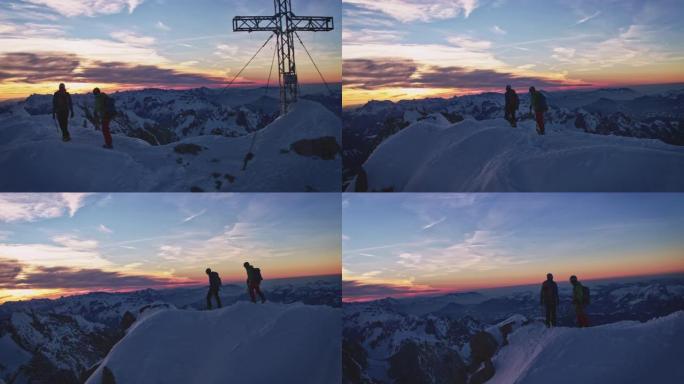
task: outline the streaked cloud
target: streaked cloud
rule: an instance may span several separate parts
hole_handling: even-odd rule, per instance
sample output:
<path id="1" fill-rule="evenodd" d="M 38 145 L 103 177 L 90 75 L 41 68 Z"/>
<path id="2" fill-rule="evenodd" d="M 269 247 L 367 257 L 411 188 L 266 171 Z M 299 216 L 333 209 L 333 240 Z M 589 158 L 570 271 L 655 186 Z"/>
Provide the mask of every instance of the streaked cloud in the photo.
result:
<path id="1" fill-rule="evenodd" d="M 26 2 L 38 5 L 43 5 L 59 13 L 64 16 L 69 17 L 81 16 L 81 15 L 93 17 L 93 16 L 119 13 L 126 10 L 131 14 L 144 0 L 25 0 Z"/>
<path id="2" fill-rule="evenodd" d="M 601 12 L 599 11 L 597 11 L 592 14 L 582 18 L 579 20 L 578 20 L 576 24 L 582 24 L 586 22 L 595 18 L 601 14 Z"/>
<path id="3" fill-rule="evenodd" d="M 170 27 L 161 21 L 158 21 L 155 25 L 156 28 L 161 30 L 164 31 L 170 31 L 171 29 Z"/>
<path id="4" fill-rule="evenodd" d="M 73 217 L 80 208 L 84 206 L 87 194 L 71 193 L 63 193 L 61 194 L 0 194 L 0 221 L 11 222 L 29 222 L 46 219 L 61 217 L 65 215 Z"/>
<path id="5" fill-rule="evenodd" d="M 144 36 L 128 31 L 115 31 L 110 34 L 111 37 L 116 40 L 133 46 L 140 46 L 144 47 L 153 45 L 155 42 L 155 38 L 148 36 Z"/>
<path id="6" fill-rule="evenodd" d="M 364 300 L 407 295 L 532 283 L 540 281 L 548 271 L 564 275 L 579 274 L 603 277 L 645 273 L 672 273 L 684 270 L 684 262 L 681 258 L 684 242 L 676 231 L 683 223 L 684 200 L 680 196 L 668 195 L 655 196 L 639 195 L 614 196 L 565 194 L 546 196 L 480 194 L 471 202 L 448 204 L 447 194 L 423 194 L 407 196 L 354 196 L 349 194 L 350 208 L 343 211 L 343 230 L 351 239 L 343 243 L 344 281 L 350 283 L 344 292 L 345 300 Z M 448 225 L 431 225 L 445 218 Z M 374 257 L 360 256 L 370 251 Z"/>
<path id="7" fill-rule="evenodd" d="M 498 35 L 506 35 L 507 33 L 508 32 L 497 25 L 494 25 L 491 29 L 492 32 Z"/>
<path id="8" fill-rule="evenodd" d="M 204 74 L 186 72 L 154 65 L 140 65 L 117 62 L 88 61 L 74 54 L 53 52 L 43 53 L 16 53 L 0 54 L 0 75 L 7 81 L 30 83 L 40 83 L 48 81 L 57 82 L 96 83 L 114 83 L 124 85 L 152 86 L 159 85 L 170 87 L 186 87 L 215 86 L 225 84 L 228 79 Z"/>
<path id="9" fill-rule="evenodd" d="M 379 1 L 373 0 L 345 0 L 345 3 L 354 5 L 367 10 L 380 12 L 397 20 L 404 23 L 417 21 L 428 22 L 432 20 L 449 19 L 462 16 L 467 18 L 478 6 L 478 0 L 398 0 Z"/>
<path id="10" fill-rule="evenodd" d="M 184 223 L 188 222 L 192 220 L 193 220 L 198 217 L 201 216 L 206 213 L 206 209 L 204 209 L 196 213 L 194 213 L 188 216 L 181 221 Z"/>
<path id="11" fill-rule="evenodd" d="M 533 85 L 540 87 L 581 86 L 586 84 L 559 79 L 554 79 L 516 74 L 484 69 L 474 69 L 459 67 L 419 66 L 415 61 L 404 59 L 389 59 L 370 60 L 362 59 L 345 60 L 343 64 L 344 76 L 344 85 L 350 88 L 364 89 L 369 90 L 387 88 L 443 88 L 476 89 L 501 88 L 507 84 L 517 87 L 523 87 Z"/>

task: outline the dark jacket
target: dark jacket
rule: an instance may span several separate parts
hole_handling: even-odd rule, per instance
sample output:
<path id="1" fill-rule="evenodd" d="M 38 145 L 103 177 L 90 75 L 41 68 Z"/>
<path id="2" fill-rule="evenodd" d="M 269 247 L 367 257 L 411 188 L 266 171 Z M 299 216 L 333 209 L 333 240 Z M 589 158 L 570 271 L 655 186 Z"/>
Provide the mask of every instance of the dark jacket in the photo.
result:
<path id="1" fill-rule="evenodd" d="M 245 267 L 247 274 L 247 284 L 258 284 L 262 281 L 261 280 L 260 272 L 257 272 L 257 268 L 251 265 Z"/>
<path id="2" fill-rule="evenodd" d="M 71 97 L 69 93 L 65 91 L 56 91 L 53 96 L 53 114 L 58 113 L 62 114 L 70 112 L 73 116 L 73 106 Z"/>
<path id="3" fill-rule="evenodd" d="M 517 93 L 512 89 L 506 91 L 505 96 L 505 109 L 508 110 L 517 110 L 519 106 L 519 99 Z"/>
<path id="4" fill-rule="evenodd" d="M 559 302 L 559 298 L 557 284 L 551 280 L 547 280 L 542 283 L 542 286 L 540 296 L 540 300 L 542 304 L 549 305 L 557 305 Z"/>
<path id="5" fill-rule="evenodd" d="M 217 272 L 213 271 L 209 273 L 209 281 L 210 289 L 214 290 L 218 290 L 221 285 L 221 281 L 219 276 Z"/>

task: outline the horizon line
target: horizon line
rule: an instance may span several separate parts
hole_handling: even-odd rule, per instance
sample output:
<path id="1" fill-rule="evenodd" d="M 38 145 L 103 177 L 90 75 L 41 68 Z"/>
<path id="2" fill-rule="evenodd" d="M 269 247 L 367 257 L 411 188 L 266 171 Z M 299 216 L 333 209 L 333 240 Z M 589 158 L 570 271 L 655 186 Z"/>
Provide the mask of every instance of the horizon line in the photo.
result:
<path id="1" fill-rule="evenodd" d="M 566 86 L 546 87 L 553 92 L 561 92 L 581 90 L 611 89 L 620 88 L 626 88 L 652 86 L 684 86 L 684 80 L 677 82 L 665 82 L 649 83 L 627 84 L 595 84 L 583 86 L 571 85 Z M 430 96 L 401 99 L 394 101 L 390 98 L 382 99 L 369 99 L 365 101 L 357 103 L 351 103 L 343 104 L 343 109 L 347 109 L 360 107 L 372 102 L 381 102 L 388 101 L 393 103 L 397 103 L 403 101 L 412 101 L 436 99 L 448 100 L 457 97 L 480 95 L 486 93 L 504 93 L 491 90 L 486 90 L 475 90 L 472 92 L 459 92 L 449 96 L 444 95 L 436 96 Z M 513 89 L 520 89 L 520 87 L 513 87 Z M 545 89 L 539 88 L 540 92 Z M 352 88 L 357 90 L 360 88 Z M 493 88 L 485 88 L 488 89 L 495 89 Z"/>
<path id="2" fill-rule="evenodd" d="M 489 286 L 477 288 L 477 287 L 452 290 L 448 289 L 435 293 L 437 289 L 433 289 L 427 292 L 423 293 L 419 291 L 396 295 L 388 295 L 383 297 L 364 299 L 362 298 L 356 299 L 344 296 L 344 287 L 342 294 L 342 303 L 364 303 L 388 299 L 400 299 L 420 297 L 435 297 L 458 293 L 465 293 L 507 288 L 524 287 L 532 285 L 539 284 L 538 282 L 530 282 L 528 283 L 516 283 L 508 285 Z M 579 281 L 591 282 L 615 279 L 621 279 L 643 277 L 665 277 L 679 275 L 684 275 L 684 269 L 679 271 L 663 273 L 641 274 L 632 274 L 616 276 L 607 276 L 583 279 Z M 343 280 L 342 283 L 358 280 Z M 555 280 L 558 284 L 562 281 Z"/>
<path id="3" fill-rule="evenodd" d="M 191 281 L 186 282 L 182 282 L 165 285 L 144 287 L 139 287 L 127 289 L 104 290 L 100 289 L 88 291 L 83 291 L 64 294 L 47 295 L 43 297 L 36 297 L 16 300 L 0 301 L 0 307 L 5 304 L 10 303 L 29 302 L 35 300 L 57 300 L 65 298 L 81 296 L 100 293 L 113 294 L 131 293 L 148 290 L 159 290 L 174 289 L 186 287 L 189 288 L 207 286 L 207 282 Z M 296 279 L 332 277 L 339 276 L 341 281 L 342 273 L 325 273 L 323 274 L 299 275 L 270 278 L 264 281 L 273 281 L 291 279 Z M 235 284 L 240 283 L 244 280 L 229 280 L 224 284 Z"/>

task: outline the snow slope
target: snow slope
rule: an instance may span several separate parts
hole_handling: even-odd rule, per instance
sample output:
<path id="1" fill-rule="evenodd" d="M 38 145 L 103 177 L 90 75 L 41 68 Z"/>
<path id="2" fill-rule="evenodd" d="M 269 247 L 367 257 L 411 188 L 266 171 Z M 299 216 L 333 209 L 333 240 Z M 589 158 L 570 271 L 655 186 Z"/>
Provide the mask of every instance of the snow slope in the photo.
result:
<path id="1" fill-rule="evenodd" d="M 496 374 L 487 384 L 606 383 L 617 383 L 623 384 L 636 383 L 684 383 L 684 367 L 679 359 L 684 352 L 684 310 L 670 315 L 643 323 L 626 321 L 583 329 L 562 327 L 548 330 L 540 323 L 525 326 L 508 336 L 509 345 L 502 348 L 494 359 Z"/>
<path id="2" fill-rule="evenodd" d="M 335 114 L 316 102 L 300 100 L 291 111 L 255 133 L 235 138 L 213 135 L 191 137 L 165 145 L 153 146 L 142 140 L 121 135 L 114 135 L 114 151 L 101 148 L 103 139 L 100 132 L 77 125 L 71 127 L 72 142 L 63 143 L 51 115 L 32 115 L 20 108 L 0 115 L 0 166 L 3 171 L 0 180 L 0 191 L 108 191 L 308 191 L 340 191 L 341 167 L 338 154 L 334 159 L 325 160 L 316 156 L 307 156 L 296 153 L 291 146 L 299 140 L 332 137 L 340 143 L 341 120 Z M 251 147 L 255 156 L 243 172 L 243 160 Z M 194 154 L 175 150 L 179 144 L 195 148 Z"/>
<path id="3" fill-rule="evenodd" d="M 514 129 L 503 119 L 479 121 L 469 118 L 453 125 L 417 122 L 387 139 L 374 151 L 363 166 L 367 174 L 369 190 L 421 191 L 684 191 L 684 179 L 681 171 L 684 167 L 684 147 L 669 145 L 656 140 L 594 135 L 550 125 L 545 136 L 538 136 L 533 121 L 523 121 Z"/>
<path id="4" fill-rule="evenodd" d="M 101 384 L 104 367 L 109 368 L 118 383 L 313 383 L 311 384 L 341 382 L 341 352 L 340 348 L 341 310 L 323 306 L 309 306 L 301 304 L 282 304 L 268 303 L 263 305 L 241 302 L 222 309 L 210 311 L 161 310 L 137 322 L 129 329 L 127 334 L 111 351 L 86 383 L 91 384 Z"/>
<path id="5" fill-rule="evenodd" d="M 17 371 L 19 367 L 28 362 L 32 355 L 19 346 L 12 340 L 11 335 L 7 334 L 0 338 L 0 375 L 3 375 L 7 372 L 11 373 Z M 2 379 L 0 377 L 0 383 L 3 383 Z"/>

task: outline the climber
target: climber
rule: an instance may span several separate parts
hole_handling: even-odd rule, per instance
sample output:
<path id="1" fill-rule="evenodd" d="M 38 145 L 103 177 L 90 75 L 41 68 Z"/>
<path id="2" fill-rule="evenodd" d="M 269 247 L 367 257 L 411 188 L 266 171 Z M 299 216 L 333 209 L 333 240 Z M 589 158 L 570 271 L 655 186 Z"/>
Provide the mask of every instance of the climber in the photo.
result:
<path id="1" fill-rule="evenodd" d="M 206 297 L 208 309 L 212 309 L 211 299 L 213 296 L 216 300 L 218 308 L 221 308 L 221 303 L 219 295 L 219 291 L 221 284 L 221 280 L 217 272 L 213 271 L 208 267 L 205 271 L 209 278 L 209 289 Z"/>
<path id="2" fill-rule="evenodd" d="M 570 282 L 573 286 L 572 295 L 572 302 L 575 308 L 577 323 L 580 328 L 589 326 L 589 321 L 586 312 L 585 307 L 589 304 L 590 298 L 590 293 L 588 288 L 583 286 L 578 280 L 576 276 L 570 276 Z"/>
<path id="3" fill-rule="evenodd" d="M 541 303 L 545 308 L 546 318 L 545 322 L 547 327 L 556 326 L 556 311 L 559 301 L 558 289 L 557 285 L 553 280 L 553 275 L 548 272 L 547 278 L 542 284 L 540 299 Z"/>
<path id="4" fill-rule="evenodd" d="M 261 275 L 260 269 L 253 266 L 248 262 L 246 262 L 242 265 L 245 267 L 247 274 L 247 282 L 248 292 L 253 303 L 256 303 L 256 295 L 258 294 L 261 299 L 261 303 L 265 303 L 266 299 L 260 289 L 260 284 L 263 279 Z"/>
<path id="5" fill-rule="evenodd" d="M 539 135 L 545 135 L 544 113 L 548 110 L 548 107 L 545 96 L 539 91 L 536 90 L 534 86 L 529 88 L 530 98 L 530 112 L 534 111 L 536 123 L 537 123 L 537 131 Z"/>
<path id="6" fill-rule="evenodd" d="M 59 83 L 59 90 L 54 93 L 53 98 L 53 103 L 52 117 L 58 121 L 62 134 L 62 140 L 65 142 L 70 141 L 70 134 L 68 130 L 69 111 L 72 119 L 74 118 L 74 113 L 71 95 L 66 90 L 65 83 Z"/>
<path id="7" fill-rule="evenodd" d="M 95 97 L 95 105 L 94 109 L 95 121 L 101 125 L 105 143 L 102 147 L 109 149 L 113 149 L 112 138 L 109 126 L 111 119 L 115 116 L 116 112 L 113 99 L 104 93 L 98 88 L 96 88 L 92 91 Z"/>
<path id="8" fill-rule="evenodd" d="M 514 89 L 512 89 L 511 85 L 506 85 L 505 102 L 505 119 L 508 120 L 512 127 L 517 127 L 516 116 L 516 112 L 519 106 L 519 99 L 517 94 Z"/>

